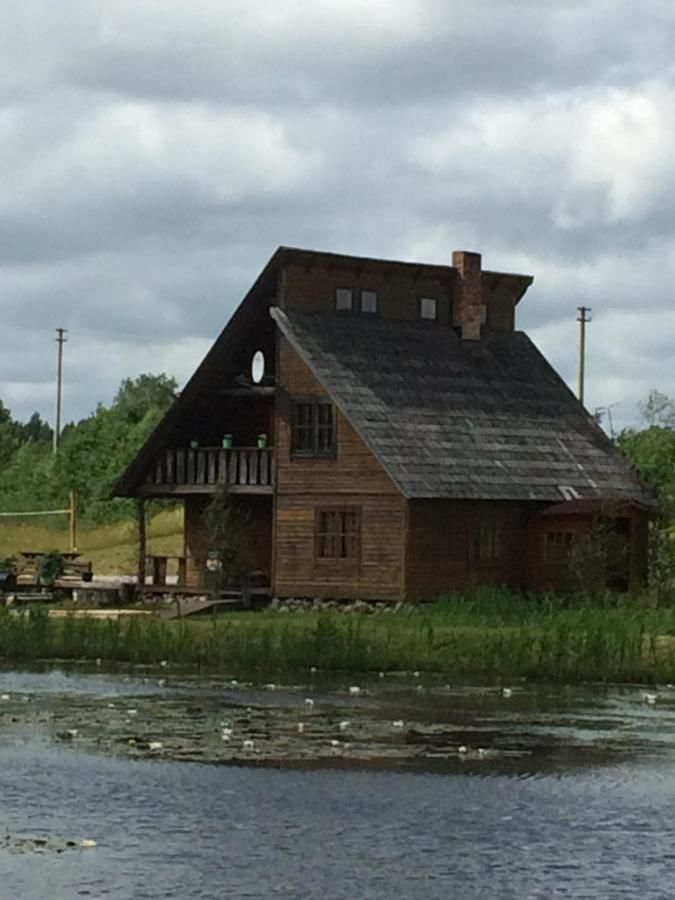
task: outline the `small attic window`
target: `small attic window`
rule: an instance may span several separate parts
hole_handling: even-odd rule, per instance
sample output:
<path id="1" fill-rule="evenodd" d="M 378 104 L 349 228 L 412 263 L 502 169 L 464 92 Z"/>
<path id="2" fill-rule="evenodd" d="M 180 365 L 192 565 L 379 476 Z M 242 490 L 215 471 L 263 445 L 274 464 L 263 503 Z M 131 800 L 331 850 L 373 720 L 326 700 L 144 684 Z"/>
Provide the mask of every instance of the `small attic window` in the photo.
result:
<path id="1" fill-rule="evenodd" d="M 371 314 L 377 314 L 377 293 L 369 290 L 365 290 L 361 292 L 361 312 Z"/>
<path id="2" fill-rule="evenodd" d="M 427 320 L 437 320 L 437 300 L 433 298 L 424 297 L 420 299 L 420 318 Z"/>
<path id="3" fill-rule="evenodd" d="M 351 289 L 347 288 L 338 288 L 336 291 L 336 311 L 351 311 L 353 306 L 353 293 Z"/>

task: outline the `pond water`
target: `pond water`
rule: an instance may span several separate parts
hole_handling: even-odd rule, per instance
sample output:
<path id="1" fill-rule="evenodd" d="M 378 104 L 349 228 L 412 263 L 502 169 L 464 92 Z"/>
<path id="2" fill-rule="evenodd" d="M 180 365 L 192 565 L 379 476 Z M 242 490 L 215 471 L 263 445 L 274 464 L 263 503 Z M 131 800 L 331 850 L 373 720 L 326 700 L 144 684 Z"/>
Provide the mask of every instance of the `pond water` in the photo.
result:
<path id="1" fill-rule="evenodd" d="M 496 688 L 446 685 L 403 676 L 357 682 L 351 681 L 262 686 L 180 676 L 165 671 L 112 674 L 54 670 L 0 672 L 0 899 L 5 900 L 71 900 L 75 898 L 318 898 L 322 900 L 386 898 L 672 898 L 675 894 L 675 689 L 665 686 L 646 697 L 643 688 L 514 686 L 509 697 Z"/>

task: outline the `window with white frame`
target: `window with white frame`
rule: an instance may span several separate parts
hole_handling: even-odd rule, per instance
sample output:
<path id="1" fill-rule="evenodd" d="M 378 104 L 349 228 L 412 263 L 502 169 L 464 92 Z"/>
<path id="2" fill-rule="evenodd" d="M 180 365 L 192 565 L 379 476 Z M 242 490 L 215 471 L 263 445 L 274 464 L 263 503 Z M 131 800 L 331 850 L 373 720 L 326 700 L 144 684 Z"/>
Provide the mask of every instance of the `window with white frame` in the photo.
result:
<path id="1" fill-rule="evenodd" d="M 364 290 L 361 293 L 361 312 L 366 313 L 373 314 L 377 313 L 377 295 L 376 291 Z"/>
<path id="2" fill-rule="evenodd" d="M 424 297 L 420 299 L 420 318 L 427 320 L 436 320 L 437 316 L 437 300 L 434 298 Z"/>
<path id="3" fill-rule="evenodd" d="M 348 311 L 352 310 L 353 304 L 353 291 L 349 288 L 338 288 L 336 291 L 336 311 Z"/>

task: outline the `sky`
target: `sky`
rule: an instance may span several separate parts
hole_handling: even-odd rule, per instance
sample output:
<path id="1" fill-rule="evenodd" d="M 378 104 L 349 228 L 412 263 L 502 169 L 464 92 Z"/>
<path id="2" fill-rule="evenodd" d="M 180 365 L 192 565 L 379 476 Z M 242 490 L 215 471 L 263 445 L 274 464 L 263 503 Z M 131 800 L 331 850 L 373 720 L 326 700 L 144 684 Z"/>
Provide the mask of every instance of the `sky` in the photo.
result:
<path id="1" fill-rule="evenodd" d="M 110 400 L 123 377 L 166 371 L 184 383 L 278 244 L 369 256 L 448 264 L 454 248 L 481 251 L 486 268 L 531 274 L 536 279 L 518 308 L 518 321 L 571 386 L 576 382 L 579 304 L 593 308 L 587 346 L 587 407 L 610 409 L 614 428 L 631 424 L 651 388 L 674 396 L 675 168 L 675 2 L 663 0 L 321 0 L 21 0 L 0 9 L 0 308 L 2 312 L 0 397 L 20 420 L 36 410 L 53 422 L 56 360 L 55 327 L 67 328 L 63 421 L 78 419 Z"/>

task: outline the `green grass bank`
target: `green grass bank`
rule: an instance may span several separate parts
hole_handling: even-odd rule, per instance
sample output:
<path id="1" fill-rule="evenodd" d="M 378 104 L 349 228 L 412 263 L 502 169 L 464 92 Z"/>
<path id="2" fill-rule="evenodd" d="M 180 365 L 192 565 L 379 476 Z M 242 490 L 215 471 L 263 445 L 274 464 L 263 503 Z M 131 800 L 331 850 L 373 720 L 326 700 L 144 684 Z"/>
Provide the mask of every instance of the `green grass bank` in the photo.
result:
<path id="1" fill-rule="evenodd" d="M 84 661 L 100 658 L 108 663 L 152 664 L 165 660 L 174 665 L 187 665 L 231 672 L 246 670 L 302 672 L 313 666 L 326 671 L 365 672 L 418 670 L 457 679 L 482 679 L 504 683 L 517 678 L 566 683 L 582 681 L 643 682 L 675 682 L 675 609 L 651 609 L 632 601 L 610 607 L 588 597 L 565 602 L 555 597 L 533 598 L 494 592 L 470 598 L 454 598 L 393 614 L 347 614 L 331 611 L 281 614 L 277 612 L 233 613 L 221 617 L 168 621 L 148 616 L 109 621 L 80 618 L 50 619 L 43 608 L 20 616 L 0 609 L 0 656 L 11 662 L 56 659 Z"/>
<path id="2" fill-rule="evenodd" d="M 81 521 L 78 526 L 77 546 L 84 558 L 91 559 L 95 573 L 99 575 L 135 574 L 137 564 L 138 541 L 135 521 L 128 520 L 107 524 L 92 525 Z M 0 558 L 12 556 L 22 551 L 48 551 L 54 549 L 65 551 L 69 549 L 69 534 L 65 516 L 51 520 L 10 518 L 0 520 Z M 149 521 L 147 533 L 148 553 L 172 556 L 183 554 L 183 509 L 178 507 L 160 512 Z"/>

